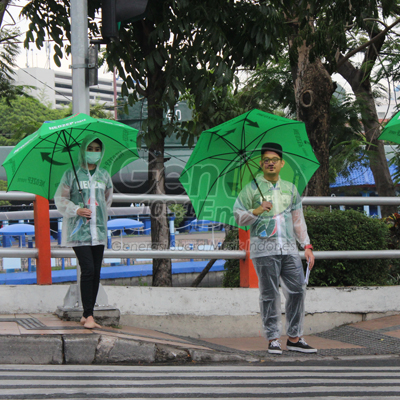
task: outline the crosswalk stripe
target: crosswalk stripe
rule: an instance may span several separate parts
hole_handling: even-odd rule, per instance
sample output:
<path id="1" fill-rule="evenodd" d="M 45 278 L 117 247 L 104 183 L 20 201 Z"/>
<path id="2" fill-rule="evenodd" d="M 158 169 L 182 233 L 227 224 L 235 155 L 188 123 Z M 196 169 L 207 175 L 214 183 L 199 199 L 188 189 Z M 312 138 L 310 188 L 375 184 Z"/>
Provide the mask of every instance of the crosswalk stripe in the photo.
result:
<path id="1" fill-rule="evenodd" d="M 67 372 L 70 371 L 98 371 L 111 372 L 115 371 L 118 372 L 122 371 L 131 372 L 148 372 L 161 371 L 159 372 L 175 371 L 179 372 L 184 371 L 223 371 L 228 372 L 232 371 L 245 372 L 252 372 L 257 371 L 266 372 L 279 370 L 280 371 L 314 371 L 355 371 L 359 370 L 372 371 L 400 371 L 400 366 L 361 367 L 357 366 L 283 366 L 276 367 L 276 365 L 270 366 L 266 365 L 246 366 L 234 365 L 236 366 L 203 366 L 199 365 L 163 366 L 140 366 L 100 365 L 38 365 L 16 364 L 0 364 L 0 373 L 4 370 L 22 370 L 46 371 L 53 372 L 58 370 Z"/>
<path id="2" fill-rule="evenodd" d="M 371 383 L 371 379 L 350 379 L 346 380 L 338 379 L 326 379 L 326 377 L 320 376 L 318 377 L 302 377 L 295 379 L 250 379 L 209 379 L 203 380 L 195 377 L 190 380 L 182 380 L 179 376 L 174 379 L 156 380 L 152 379 L 144 380 L 133 378 L 129 380 L 118 380 L 100 381 L 92 379 L 82 380 L 71 380 L 65 383 L 65 385 L 78 387 L 91 386 L 99 387 L 116 386 L 143 386 L 180 385 L 184 386 L 227 385 L 232 386 L 243 385 L 252 386 L 257 385 L 276 386 L 274 385 L 296 386 L 312 384 L 323 381 L 325 385 L 329 386 L 341 384 L 341 386 L 350 386 L 348 385 L 362 386 L 368 383 L 374 385 L 384 385 L 391 384 L 396 386 L 400 386 L 400 379 L 374 379 Z M 0 380 L 0 389 L 9 386 L 14 386 L 18 383 L 19 386 L 27 386 L 31 387 L 38 386 L 60 386 L 60 380 L 40 379 L 41 380 L 33 379 L 15 380 Z"/>
<path id="3" fill-rule="evenodd" d="M 227 387 L 223 386 L 209 387 L 171 387 L 166 386 L 162 387 L 146 387 L 145 391 L 141 388 L 130 387 L 130 388 L 121 387 L 117 389 L 115 388 L 105 388 L 91 387 L 89 392 L 93 395 L 115 394 L 161 394 L 165 393 L 186 394 L 198 394 L 196 393 L 208 394 L 212 393 L 219 394 L 231 394 L 233 395 L 241 393 L 257 394 L 266 393 L 266 387 Z M 268 394 L 279 393 L 328 393 L 326 392 L 342 394 L 347 393 L 360 392 L 360 388 L 352 386 L 344 388 L 336 386 L 331 388 L 321 385 L 303 387 L 284 387 L 268 388 Z M 0 396 L 2 398 L 7 395 L 12 395 L 16 393 L 23 395 L 33 395 L 37 394 L 44 395 L 49 395 L 48 388 L 19 388 L 17 389 L 3 389 Z M 81 388 L 76 388 L 64 387 L 62 388 L 51 388 L 53 394 L 61 394 L 67 395 L 87 393 L 83 392 Z M 379 393 L 394 392 L 393 388 L 385 386 L 369 387 L 363 387 L 363 392 Z"/>
<path id="4" fill-rule="evenodd" d="M 46 378 L 52 378 L 69 380 L 70 379 L 76 379 L 78 375 L 80 379 L 92 379 L 96 380 L 113 379 L 121 379 L 133 377 L 131 373 L 122 373 L 114 375 L 107 373 L 95 373 L 95 375 L 85 372 L 82 373 L 78 372 L 71 373 L 59 372 L 47 372 L 44 374 L 33 371 L 32 372 L 16 373 L 12 372 L 0 373 L 0 379 L 11 379 L 14 377 L 20 379 L 27 379 L 31 377 L 46 376 Z M 245 375 L 239 372 L 230 373 L 222 371 L 220 372 L 200 373 L 193 371 L 194 372 L 176 373 L 163 372 L 153 373 L 147 373 L 135 374 L 135 378 L 141 378 L 139 379 L 149 378 L 168 379 L 178 374 L 180 379 L 212 378 L 217 375 L 221 378 L 228 377 L 241 379 Z M 364 378 L 372 377 L 375 378 L 395 378 L 400 379 L 400 373 L 382 372 L 355 372 L 343 374 L 338 372 L 334 373 L 324 373 L 320 371 L 308 372 L 327 379 L 339 378 L 346 379 L 355 377 Z M 248 379 L 253 379 L 257 378 L 274 379 L 281 377 L 283 372 L 288 377 L 299 377 L 299 372 L 291 372 L 276 371 L 272 372 L 266 373 L 255 372 L 245 378 Z"/>
<path id="5" fill-rule="evenodd" d="M 400 367 L 336 367 L 302 366 L 188 366 L 103 366 L 60 365 L 56 366 L 0 365 L 0 398 L 9 400 L 20 399 L 94 400 L 99 399 L 141 399 L 156 398 L 165 400 L 176 398 L 183 400 L 196 398 L 209 399 L 233 399 L 240 398 L 248 400 L 266 397 L 276 399 L 291 398 L 300 399 L 336 399 L 343 398 L 347 400 L 400 398 Z"/>

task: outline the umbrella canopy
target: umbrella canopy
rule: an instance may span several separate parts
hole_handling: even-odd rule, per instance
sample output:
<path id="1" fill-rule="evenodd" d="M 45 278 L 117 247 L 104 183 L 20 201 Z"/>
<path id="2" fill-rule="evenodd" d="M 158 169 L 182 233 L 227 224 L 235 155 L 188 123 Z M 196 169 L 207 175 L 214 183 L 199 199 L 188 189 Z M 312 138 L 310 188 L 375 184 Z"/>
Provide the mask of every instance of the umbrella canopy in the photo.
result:
<path id="1" fill-rule="evenodd" d="M 141 222 L 136 220 L 126 218 L 123 218 L 119 219 L 115 219 L 107 221 L 107 229 L 111 230 L 128 229 L 134 229 L 141 228 L 145 225 Z"/>
<path id="2" fill-rule="evenodd" d="M 216 221 L 230 225 L 237 226 L 232 211 L 236 198 L 244 186 L 262 172 L 260 168 L 261 152 L 262 145 L 267 142 L 279 143 L 282 147 L 285 164 L 280 173 L 281 178 L 294 183 L 301 195 L 309 180 L 318 168 L 319 164 L 309 142 L 304 123 L 281 117 L 257 110 L 253 110 L 202 133 L 191 156 L 180 177 L 180 181 L 188 194 L 198 218 Z"/>
<path id="3" fill-rule="evenodd" d="M 394 142 L 400 144 L 400 112 L 399 112 L 394 115 L 386 125 L 381 134 L 378 138 L 378 140 L 386 140 Z"/>
<path id="4" fill-rule="evenodd" d="M 126 125 L 112 120 L 104 119 L 96 119 L 84 114 L 78 114 L 67 118 L 43 123 L 39 130 L 28 136 L 16 145 L 3 164 L 6 171 L 8 182 L 8 191 L 23 191 L 36 194 L 49 199 L 53 198 L 62 176 L 67 169 L 76 164 L 81 141 L 89 134 L 95 134 L 103 143 L 105 151 L 100 166 L 108 171 L 111 176 L 117 172 L 126 165 L 139 158 L 136 146 L 137 130 Z"/>
<path id="5" fill-rule="evenodd" d="M 7 225 L 0 229 L 0 234 L 4 235 L 15 236 L 19 236 L 27 234 L 28 235 L 33 235 L 35 234 L 35 230 L 33 225 L 27 224 L 23 224 L 17 223 L 19 224 Z"/>

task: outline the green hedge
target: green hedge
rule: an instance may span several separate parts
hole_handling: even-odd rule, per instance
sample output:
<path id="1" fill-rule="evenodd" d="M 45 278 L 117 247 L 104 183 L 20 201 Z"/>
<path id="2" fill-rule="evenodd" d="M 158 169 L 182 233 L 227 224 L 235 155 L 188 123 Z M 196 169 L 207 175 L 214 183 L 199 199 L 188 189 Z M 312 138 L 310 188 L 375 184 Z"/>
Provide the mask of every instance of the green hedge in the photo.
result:
<path id="1" fill-rule="evenodd" d="M 383 220 L 371 218 L 358 211 L 350 210 L 346 211 L 334 210 L 330 212 L 329 209 L 319 210 L 309 208 L 304 211 L 309 235 L 315 251 L 342 250 L 388 250 L 389 238 L 389 229 Z M 396 261 L 380 259 L 365 260 L 317 260 L 310 276 L 309 286 L 356 286 L 385 285 L 391 282 L 389 278 L 398 267 Z M 225 275 L 223 283 L 223 287 L 238 287 L 240 282 L 239 275 L 239 260 L 228 260 L 225 264 Z M 232 231 L 232 235 L 236 234 L 237 240 L 237 231 Z"/>
<path id="2" fill-rule="evenodd" d="M 331 212 L 327 209 L 322 211 L 309 208 L 305 212 L 305 216 L 309 235 L 315 251 L 375 250 L 387 250 L 389 241 L 389 228 L 382 220 L 369 217 L 358 211 L 349 210 L 345 211 L 335 210 Z M 385 285 L 388 281 L 390 260 L 378 259 L 364 260 L 317 260 L 310 276 L 309 286 L 354 286 Z"/>
<path id="3" fill-rule="evenodd" d="M 225 262 L 224 267 L 223 287 L 240 287 L 240 261 L 237 259 L 230 259 Z M 224 250 L 236 250 L 239 248 L 238 229 L 234 228 L 228 231 L 227 232 L 224 244 Z"/>

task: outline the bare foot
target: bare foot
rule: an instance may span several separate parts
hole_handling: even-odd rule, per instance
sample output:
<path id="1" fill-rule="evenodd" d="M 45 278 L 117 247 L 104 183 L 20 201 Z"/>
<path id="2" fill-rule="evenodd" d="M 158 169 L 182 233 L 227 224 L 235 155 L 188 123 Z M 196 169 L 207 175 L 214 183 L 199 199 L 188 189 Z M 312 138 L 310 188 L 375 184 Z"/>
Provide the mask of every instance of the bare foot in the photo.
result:
<path id="1" fill-rule="evenodd" d="M 83 316 L 80 321 L 80 324 L 83 325 L 85 324 L 86 320 L 85 316 L 84 318 Z"/>
<path id="2" fill-rule="evenodd" d="M 93 316 L 88 316 L 84 324 L 84 327 L 88 329 L 101 328 L 101 326 L 99 324 L 95 323 Z"/>

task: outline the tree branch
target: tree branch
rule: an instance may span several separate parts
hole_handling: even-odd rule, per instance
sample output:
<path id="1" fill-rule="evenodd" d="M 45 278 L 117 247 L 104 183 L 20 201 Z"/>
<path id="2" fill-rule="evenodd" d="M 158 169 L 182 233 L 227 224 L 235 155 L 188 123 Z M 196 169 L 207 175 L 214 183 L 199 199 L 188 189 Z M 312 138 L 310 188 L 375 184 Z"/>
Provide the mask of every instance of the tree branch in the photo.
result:
<path id="1" fill-rule="evenodd" d="M 377 35 L 373 38 L 367 42 L 355 49 L 351 51 L 342 58 L 337 64 L 337 69 L 341 67 L 344 63 L 354 55 L 377 41 L 383 36 L 391 29 L 395 26 L 400 23 L 400 18 L 398 18 L 394 23 L 388 26 Z"/>

